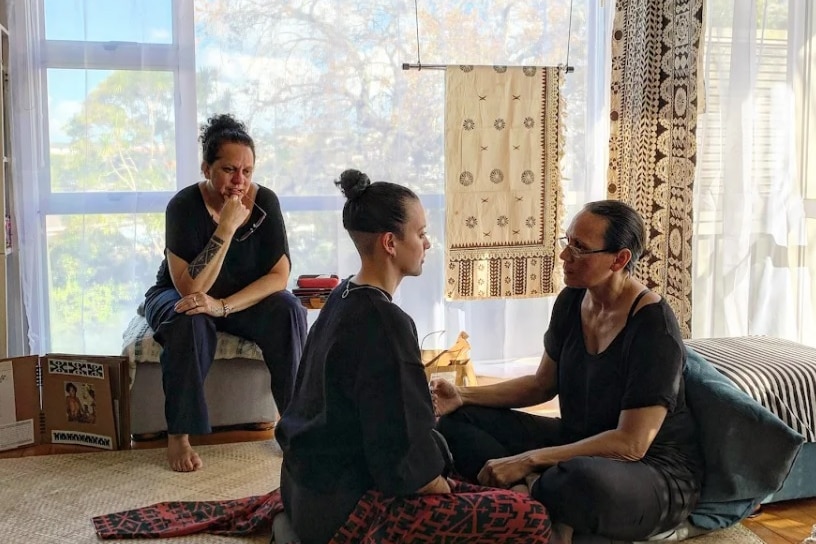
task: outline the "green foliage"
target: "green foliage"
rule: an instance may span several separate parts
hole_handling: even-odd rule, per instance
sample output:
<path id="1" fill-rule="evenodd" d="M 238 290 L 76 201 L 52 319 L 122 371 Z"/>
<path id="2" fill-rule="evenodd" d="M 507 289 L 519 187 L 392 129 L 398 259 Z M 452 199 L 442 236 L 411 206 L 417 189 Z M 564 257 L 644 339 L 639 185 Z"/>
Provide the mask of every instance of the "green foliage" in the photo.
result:
<path id="1" fill-rule="evenodd" d="M 292 270 L 291 275 L 293 286 L 295 278 L 302 274 L 326 274 L 337 273 L 338 236 L 347 236 L 342 229 L 340 212 L 299 212 L 297 213 L 285 213 L 284 216 L 290 249 Z"/>
<path id="2" fill-rule="evenodd" d="M 287 195 L 336 195 L 332 182 L 344 168 L 355 167 L 370 173 L 373 179 L 386 179 L 407 184 L 420 193 L 442 194 L 444 181 L 443 142 L 444 71 L 402 71 L 402 63 L 417 61 L 413 3 L 378 0 L 362 3 L 315 0 L 287 0 L 271 3 L 252 0 L 213 0 L 196 2 L 196 35 L 199 39 L 197 55 L 208 68 L 205 80 L 216 104 L 220 95 L 238 116 L 248 122 L 258 144 L 256 181 Z M 419 23 L 422 33 L 422 62 L 452 64 L 556 64 L 565 62 L 569 34 L 569 3 L 515 2 L 502 6 L 486 0 L 438 0 L 420 4 Z M 586 5 L 577 2 L 572 26 L 576 35 L 586 34 Z M 572 61 L 585 64 L 586 50 L 572 49 Z M 202 118 L 217 111 L 198 107 Z M 584 81 L 575 80 L 573 89 L 577 92 Z M 582 107 L 573 112 L 579 124 Z"/>
<path id="3" fill-rule="evenodd" d="M 125 215 L 76 215 L 48 217 L 49 298 L 52 350 L 82 353 L 118 353 L 121 348 L 122 316 L 132 315 L 145 290 L 152 284 L 164 247 L 164 219 L 162 215 L 133 213 Z M 89 92 L 80 110 L 64 128 L 70 140 L 65 147 L 51 154 L 52 190 L 56 192 L 175 191 L 176 158 L 172 74 L 167 72 L 113 71 Z"/>
<path id="4" fill-rule="evenodd" d="M 52 152 L 51 184 L 54 192 L 174 190 L 176 162 L 173 87 L 173 73 L 145 71 L 114 71 L 97 86 L 88 93 L 81 110 L 70 120 L 64 130 L 71 141 L 62 152 Z"/>
<path id="5" fill-rule="evenodd" d="M 53 350 L 81 353 L 118 353 L 121 348 L 121 335 L 126 324 L 120 316 L 132 316 L 146 288 L 153 283 L 157 266 L 163 247 L 163 217 L 158 214 L 131 214 L 125 215 L 80 215 L 49 218 L 49 245 L 51 338 Z"/>

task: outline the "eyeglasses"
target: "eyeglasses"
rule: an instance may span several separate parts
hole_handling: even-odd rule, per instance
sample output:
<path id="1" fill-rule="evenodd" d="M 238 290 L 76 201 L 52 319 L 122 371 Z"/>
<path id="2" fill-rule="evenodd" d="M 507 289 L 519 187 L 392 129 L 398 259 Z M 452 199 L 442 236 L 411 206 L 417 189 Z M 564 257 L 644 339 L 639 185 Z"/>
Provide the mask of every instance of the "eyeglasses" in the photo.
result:
<path id="1" fill-rule="evenodd" d="M 254 201 L 253 202 L 254 208 L 258 209 L 260 213 L 260 217 L 253 223 L 251 225 L 247 231 L 243 233 L 240 237 L 234 239 L 235 242 L 242 242 L 248 238 L 256 231 L 266 218 L 267 212 L 262 208 Z"/>
<path id="2" fill-rule="evenodd" d="M 559 245 L 562 250 L 567 248 L 573 258 L 581 258 L 587 255 L 601 253 L 612 253 L 619 250 L 607 248 L 592 250 L 582 249 L 570 244 L 568 237 L 560 237 L 558 240 Z"/>

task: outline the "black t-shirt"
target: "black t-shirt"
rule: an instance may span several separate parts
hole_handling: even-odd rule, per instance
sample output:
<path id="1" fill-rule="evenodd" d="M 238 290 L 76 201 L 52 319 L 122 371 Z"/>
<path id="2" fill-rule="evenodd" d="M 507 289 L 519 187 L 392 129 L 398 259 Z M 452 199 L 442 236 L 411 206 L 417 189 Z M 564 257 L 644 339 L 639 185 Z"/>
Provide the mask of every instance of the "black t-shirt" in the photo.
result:
<path id="1" fill-rule="evenodd" d="M 310 331 L 298 372 L 293 399 L 276 427 L 276 437 L 283 451 L 286 476 L 281 478 L 284 504 L 297 534 L 306 542 L 327 542 L 350 514 L 360 497 L 369 489 L 376 489 L 391 497 L 413 493 L 442 473 L 445 464 L 432 436 L 435 420 L 427 381 L 422 365 L 415 324 L 409 316 L 391 301 L 388 293 L 373 287 L 356 285 L 347 280 L 333 291 Z"/>
<path id="2" fill-rule="evenodd" d="M 558 363 L 558 392 L 563 428 L 570 443 L 617 427 L 620 411 L 658 405 L 667 407 L 668 413 L 643 462 L 662 468 L 674 476 L 699 478 L 702 468 L 695 422 L 686 404 L 683 378 L 682 374 L 686 355 L 676 318 L 664 299 L 644 306 L 629 318 L 624 328 L 602 353 L 589 354 L 585 347 L 580 308 L 586 289 L 564 288 L 554 304 L 550 326 L 545 335 L 545 348 L 548 355 Z"/>
<path id="3" fill-rule="evenodd" d="M 261 218 L 262 213 L 253 205 L 249 220 L 237 230 L 228 250 L 220 272 L 208 294 L 216 298 L 230 296 L 269 272 L 283 255 L 289 256 L 288 241 L 279 202 L 274 192 L 259 185 L 254 202 L 267 213 L 266 217 L 254 232 L 241 242 L 235 241 L 251 229 L 253 224 Z M 180 190 L 168 203 L 165 216 L 165 232 L 166 248 L 188 263 L 192 262 L 206 246 L 218 226 L 207 209 L 197 183 Z M 174 287 L 165 256 L 160 265 L 155 285 L 148 290 L 146 297 L 158 291 Z"/>

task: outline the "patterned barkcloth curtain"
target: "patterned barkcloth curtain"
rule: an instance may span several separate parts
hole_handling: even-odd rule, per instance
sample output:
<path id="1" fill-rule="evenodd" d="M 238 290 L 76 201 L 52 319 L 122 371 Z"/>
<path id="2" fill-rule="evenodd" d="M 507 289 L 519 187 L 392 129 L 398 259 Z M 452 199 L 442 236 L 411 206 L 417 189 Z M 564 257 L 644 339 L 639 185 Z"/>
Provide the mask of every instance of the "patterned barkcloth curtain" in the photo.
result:
<path id="1" fill-rule="evenodd" d="M 622 200 L 634 206 L 645 218 L 650 245 L 637 270 L 638 277 L 648 286 L 666 298 L 677 316 L 684 337 L 690 337 L 692 281 L 691 272 L 692 203 L 696 156 L 697 90 L 698 58 L 702 25 L 703 0 L 632 0 L 617 2 L 612 44 L 611 122 L 608 198 Z"/>
<path id="2" fill-rule="evenodd" d="M 558 292 L 560 286 L 557 240 L 563 214 L 560 164 L 563 148 L 561 88 L 564 70 L 555 67 L 452 66 L 446 69 L 445 157 L 446 163 L 446 298 L 451 299 L 474 299 L 538 297 Z"/>

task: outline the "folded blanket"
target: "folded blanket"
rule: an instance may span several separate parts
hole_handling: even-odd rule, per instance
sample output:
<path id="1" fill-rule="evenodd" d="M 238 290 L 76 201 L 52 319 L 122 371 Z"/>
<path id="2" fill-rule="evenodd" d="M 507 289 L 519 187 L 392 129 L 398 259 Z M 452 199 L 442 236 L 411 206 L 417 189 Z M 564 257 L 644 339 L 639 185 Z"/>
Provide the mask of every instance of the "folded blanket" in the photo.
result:
<path id="1" fill-rule="evenodd" d="M 92 519 L 98 538 L 105 539 L 164 538 L 201 533 L 238 536 L 255 534 L 263 532 L 271 532 L 272 523 L 275 516 L 284 511 L 279 489 L 268 494 L 224 501 L 177 501 L 160 503 L 132 510 L 98 516 Z"/>

